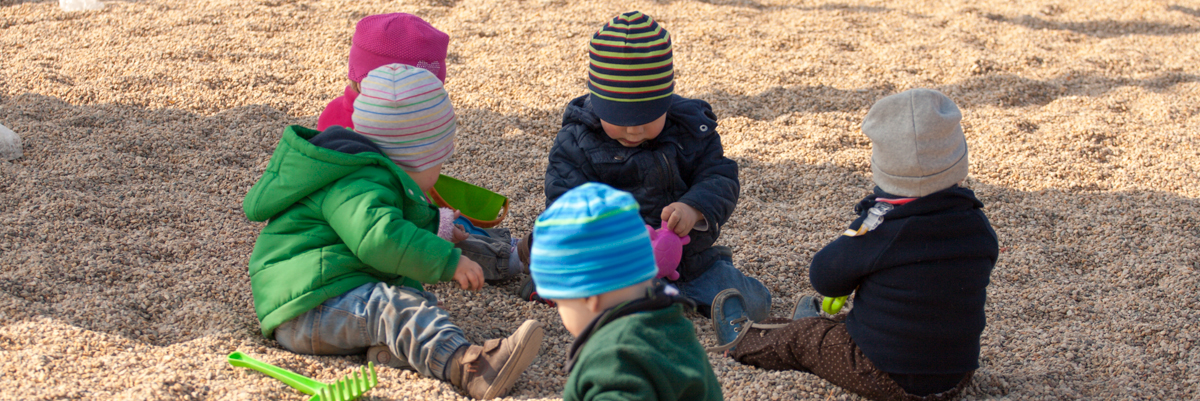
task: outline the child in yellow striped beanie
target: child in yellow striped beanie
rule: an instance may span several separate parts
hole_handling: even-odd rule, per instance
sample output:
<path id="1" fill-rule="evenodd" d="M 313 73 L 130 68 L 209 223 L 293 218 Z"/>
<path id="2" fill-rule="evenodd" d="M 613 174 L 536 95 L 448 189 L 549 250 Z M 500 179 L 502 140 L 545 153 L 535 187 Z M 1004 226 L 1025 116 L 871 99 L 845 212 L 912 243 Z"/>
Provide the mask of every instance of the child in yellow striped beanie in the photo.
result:
<path id="1" fill-rule="evenodd" d="M 696 303 L 701 314 L 711 315 L 717 293 L 734 287 L 743 295 L 745 309 L 751 319 L 766 319 L 771 305 L 771 293 L 759 280 L 742 272 L 733 263 L 731 249 L 717 244 L 721 229 L 736 209 L 740 191 L 737 163 L 724 155 L 715 115 L 709 102 L 675 95 L 672 35 L 652 17 L 634 10 L 617 16 L 606 22 L 589 40 L 587 93 L 569 102 L 565 109 L 562 126 L 551 149 L 545 179 L 546 202 L 548 206 L 570 190 L 591 182 L 600 182 L 631 194 L 640 206 L 638 212 L 643 222 L 655 229 L 666 228 L 675 235 L 690 238 L 683 248 L 676 279 L 662 278 L 679 288 L 682 295 Z"/>

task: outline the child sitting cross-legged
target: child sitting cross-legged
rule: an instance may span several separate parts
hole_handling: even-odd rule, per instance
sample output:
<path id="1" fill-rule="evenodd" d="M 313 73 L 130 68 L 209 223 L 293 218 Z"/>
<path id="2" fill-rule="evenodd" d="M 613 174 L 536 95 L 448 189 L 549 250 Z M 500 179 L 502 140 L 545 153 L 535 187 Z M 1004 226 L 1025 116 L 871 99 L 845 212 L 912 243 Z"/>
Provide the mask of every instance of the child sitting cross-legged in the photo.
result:
<path id="1" fill-rule="evenodd" d="M 261 179 L 253 186 L 242 204 L 248 219 L 267 222 L 256 241 L 249 263 L 251 287 L 262 334 L 289 350 L 302 354 L 337 355 L 366 354 L 371 361 L 447 381 L 473 398 L 488 399 L 505 395 L 537 354 L 545 331 L 541 323 L 527 319 L 511 336 L 472 346 L 432 293 L 424 291 L 422 284 L 454 280 L 465 290 L 480 290 L 485 284 L 483 270 L 452 243 L 465 237 L 438 208 L 429 203 L 424 193 L 435 183 L 443 162 L 454 152 L 455 114 L 441 82 L 429 71 L 406 65 L 392 64 L 373 69 L 361 84 L 366 94 L 355 101 L 355 119 L 362 113 L 372 121 L 372 130 L 360 126 L 361 133 L 336 126 L 321 132 L 297 126 L 287 127 Z M 395 136 L 407 137 L 401 146 L 386 139 Z"/>
<path id="2" fill-rule="evenodd" d="M 539 295 L 554 301 L 565 326 L 576 339 L 569 351 L 566 367 L 569 376 L 563 392 L 563 400 L 722 400 L 721 389 L 704 350 L 698 342 L 693 324 L 682 313 L 696 305 L 668 284 L 653 284 L 657 269 L 649 235 L 638 213 L 639 206 L 632 195 L 599 183 L 587 183 L 570 190 L 557 199 L 535 222 L 535 234 L 531 249 L 531 274 Z"/>
<path id="3" fill-rule="evenodd" d="M 650 16 L 633 10 L 611 18 L 589 40 L 588 93 L 569 102 L 564 113 L 562 126 L 550 151 L 545 178 L 546 206 L 569 190 L 589 182 L 599 182 L 632 194 L 640 205 L 639 216 L 654 229 L 666 228 L 679 237 L 688 237 L 674 274 L 663 278 L 695 302 L 700 313 L 708 317 L 713 298 L 722 290 L 735 287 L 744 297 L 748 313 L 755 319 L 766 319 L 771 306 L 771 293 L 759 280 L 741 271 L 733 262 L 731 248 L 717 245 L 723 225 L 732 217 L 741 193 L 737 163 L 725 156 L 712 107 L 705 101 L 676 95 L 671 33 Z M 532 293 L 522 292 L 523 298 L 536 300 Z M 519 256 L 525 248 L 518 246 Z"/>
<path id="4" fill-rule="evenodd" d="M 817 297 L 803 296 L 795 307 L 792 319 L 771 319 L 753 324 L 743 311 L 741 296 L 734 289 L 718 295 L 712 316 L 720 348 L 738 361 L 766 369 L 807 371 L 871 400 L 942 400 L 956 398 L 979 366 L 980 336 L 986 324 L 984 307 L 990 276 L 998 256 L 997 237 L 972 190 L 958 186 L 968 174 L 967 144 L 960 124 L 961 112 L 949 98 L 935 90 L 915 89 L 883 98 L 871 107 L 861 127 L 872 143 L 872 171 L 876 189 L 853 208 L 859 216 L 842 235 L 814 255 L 809 272 L 812 288 L 826 297 L 843 297 L 854 293 L 853 307 L 842 323 L 822 316 Z"/>

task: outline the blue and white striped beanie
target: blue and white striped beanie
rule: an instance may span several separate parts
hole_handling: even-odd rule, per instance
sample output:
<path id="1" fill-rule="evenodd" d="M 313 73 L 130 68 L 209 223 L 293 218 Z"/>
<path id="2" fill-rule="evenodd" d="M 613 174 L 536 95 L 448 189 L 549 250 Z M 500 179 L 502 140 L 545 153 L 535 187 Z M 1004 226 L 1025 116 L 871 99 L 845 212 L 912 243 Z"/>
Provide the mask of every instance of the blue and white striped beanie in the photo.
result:
<path id="1" fill-rule="evenodd" d="M 632 195 L 603 184 L 587 183 L 565 193 L 537 218 L 534 228 L 534 239 L 531 249 L 530 271 L 539 297 L 551 299 L 573 299 L 587 297 L 630 286 L 654 278 L 657 273 L 653 251 L 647 230 L 639 214 L 639 206 Z"/>

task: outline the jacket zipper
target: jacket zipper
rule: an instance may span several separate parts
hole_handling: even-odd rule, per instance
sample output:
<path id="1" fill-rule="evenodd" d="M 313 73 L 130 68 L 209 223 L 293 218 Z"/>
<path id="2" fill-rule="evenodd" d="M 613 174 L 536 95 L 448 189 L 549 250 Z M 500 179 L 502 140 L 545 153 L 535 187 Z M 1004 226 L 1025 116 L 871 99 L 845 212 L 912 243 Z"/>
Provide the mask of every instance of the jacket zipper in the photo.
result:
<path id="1" fill-rule="evenodd" d="M 673 198 L 674 194 L 674 182 L 672 174 L 672 170 L 668 159 L 666 153 L 659 153 L 662 157 L 663 163 L 663 169 L 665 176 L 665 180 L 668 184 L 669 193 Z"/>

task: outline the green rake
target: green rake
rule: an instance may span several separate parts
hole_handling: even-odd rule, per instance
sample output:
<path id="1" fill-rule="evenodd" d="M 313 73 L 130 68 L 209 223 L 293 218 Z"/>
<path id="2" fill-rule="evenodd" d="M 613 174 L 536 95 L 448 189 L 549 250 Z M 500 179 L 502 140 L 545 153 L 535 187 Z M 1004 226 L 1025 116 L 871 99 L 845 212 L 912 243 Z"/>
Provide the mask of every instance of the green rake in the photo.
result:
<path id="1" fill-rule="evenodd" d="M 312 396 L 308 401 L 347 401 L 356 399 L 378 384 L 377 376 L 373 363 L 368 363 L 368 367 L 362 367 L 359 372 L 349 374 L 334 382 L 326 384 L 264 362 L 259 361 L 241 352 L 233 352 L 228 357 L 229 363 L 234 366 L 247 368 L 258 371 L 281 381 L 295 389 Z"/>

